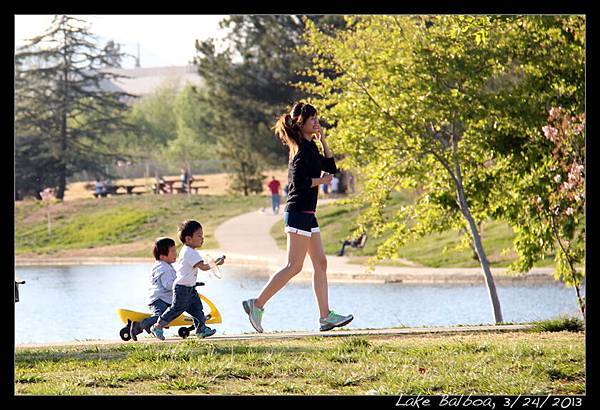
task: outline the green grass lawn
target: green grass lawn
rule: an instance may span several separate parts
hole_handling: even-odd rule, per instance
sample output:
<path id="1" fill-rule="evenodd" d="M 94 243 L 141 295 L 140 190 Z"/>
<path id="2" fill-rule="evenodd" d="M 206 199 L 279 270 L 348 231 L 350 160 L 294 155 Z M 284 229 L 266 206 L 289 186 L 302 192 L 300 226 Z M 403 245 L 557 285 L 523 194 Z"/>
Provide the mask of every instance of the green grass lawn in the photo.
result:
<path id="1" fill-rule="evenodd" d="M 458 231 L 449 231 L 442 233 L 432 234 L 404 245 L 399 250 L 400 257 L 424 266 L 433 267 L 480 267 L 479 262 L 473 258 L 473 253 L 470 248 L 462 249 L 455 249 L 462 239 Z M 356 227 L 354 223 L 359 211 L 354 209 L 349 205 L 343 205 L 335 203 L 319 205 L 318 218 L 323 243 L 326 254 L 333 255 L 341 248 L 341 243 L 345 238 L 349 238 Z M 514 234 L 508 224 L 498 221 L 490 220 L 483 223 L 483 245 L 492 267 L 506 267 L 516 259 L 516 253 L 512 249 Z M 364 249 L 352 249 L 346 246 L 351 263 L 365 263 L 368 258 L 375 255 L 378 248 L 388 237 L 375 238 L 369 237 Z M 395 210 L 411 201 L 410 195 L 401 193 L 394 193 L 391 202 L 383 214 L 391 215 Z M 283 220 L 273 226 L 271 233 L 281 249 L 286 249 L 286 235 L 283 230 Z M 554 265 L 554 255 L 550 255 L 536 265 L 542 267 Z M 401 266 L 409 266 L 398 260 L 386 260 L 378 263 L 382 265 Z M 502 251 L 509 248 L 508 252 Z"/>
<path id="2" fill-rule="evenodd" d="M 15 393 L 21 395 L 141 395 L 186 394 L 247 395 L 263 394 L 298 395 L 362 395 L 366 394 L 397 395 L 473 394 L 486 395 L 552 395 L 585 394 L 585 338 L 583 332 L 508 332 L 449 335 L 428 335 L 352 337 L 319 337 L 279 340 L 248 340 L 240 341 L 187 339 L 173 343 L 123 343 L 111 345 L 34 348 L 17 348 L 15 358 Z"/>
<path id="3" fill-rule="evenodd" d="M 214 230 L 219 224 L 232 217 L 259 207 L 264 203 L 264 196 L 237 197 L 233 196 L 173 195 L 142 195 L 140 196 L 122 196 L 69 201 L 53 205 L 51 216 L 51 235 L 48 234 L 46 214 L 40 202 L 31 202 L 17 203 L 15 207 L 15 251 L 17 255 L 31 253 L 40 255 L 53 254 L 59 251 L 100 247 L 111 245 L 133 243 L 141 241 L 152 243 L 157 236 L 170 236 L 179 244 L 176 236 L 178 224 L 185 219 L 196 219 L 203 225 L 205 238 L 204 248 L 215 248 L 219 246 L 214 239 Z M 125 247 L 112 256 L 149 256 L 150 249 L 134 247 L 130 251 Z"/>

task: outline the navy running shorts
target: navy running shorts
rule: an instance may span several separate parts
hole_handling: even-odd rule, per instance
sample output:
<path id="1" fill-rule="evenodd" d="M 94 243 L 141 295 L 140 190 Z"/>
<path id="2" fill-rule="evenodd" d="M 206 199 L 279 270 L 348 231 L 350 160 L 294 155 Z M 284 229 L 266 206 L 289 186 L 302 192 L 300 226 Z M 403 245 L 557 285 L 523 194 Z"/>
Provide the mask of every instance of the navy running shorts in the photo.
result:
<path id="1" fill-rule="evenodd" d="M 320 232 L 317 220 L 315 214 L 310 213 L 296 212 L 284 212 L 283 216 L 284 218 L 285 230 L 286 234 L 288 232 L 296 233 L 304 236 L 311 237 L 312 234 Z"/>

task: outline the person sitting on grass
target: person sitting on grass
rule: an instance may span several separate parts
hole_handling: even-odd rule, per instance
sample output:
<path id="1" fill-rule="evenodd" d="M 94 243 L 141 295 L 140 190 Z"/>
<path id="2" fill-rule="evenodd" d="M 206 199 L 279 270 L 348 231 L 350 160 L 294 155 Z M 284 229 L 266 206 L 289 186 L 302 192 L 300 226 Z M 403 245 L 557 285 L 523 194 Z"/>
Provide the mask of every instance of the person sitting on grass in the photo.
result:
<path id="1" fill-rule="evenodd" d="M 162 237 L 155 241 L 153 252 L 156 261 L 153 266 L 150 278 L 149 297 L 148 304 L 153 315 L 140 322 L 133 321 L 130 326 L 130 335 L 133 340 L 137 341 L 137 335 L 141 333 L 145 330 L 149 333 L 152 325 L 156 323 L 160 315 L 166 311 L 171 305 L 173 300 L 173 284 L 176 278 L 176 272 L 172 265 L 176 260 L 176 245 L 173 239 L 166 237 Z"/>
<path id="2" fill-rule="evenodd" d="M 159 339 L 164 340 L 163 328 L 185 311 L 192 316 L 197 336 L 203 338 L 214 335 L 216 330 L 205 326 L 206 319 L 203 310 L 202 302 L 195 289 L 197 278 L 197 268 L 206 271 L 211 269 L 209 265 L 205 263 L 202 257 L 196 249 L 202 246 L 204 241 L 202 225 L 194 220 L 186 220 L 180 224 L 178 232 L 179 239 L 183 245 L 179 253 L 176 265 L 176 278 L 173 284 L 173 303 L 166 311 L 161 314 L 157 322 L 150 327 L 151 334 Z M 218 265 L 223 265 L 225 257 L 221 256 L 214 261 Z"/>

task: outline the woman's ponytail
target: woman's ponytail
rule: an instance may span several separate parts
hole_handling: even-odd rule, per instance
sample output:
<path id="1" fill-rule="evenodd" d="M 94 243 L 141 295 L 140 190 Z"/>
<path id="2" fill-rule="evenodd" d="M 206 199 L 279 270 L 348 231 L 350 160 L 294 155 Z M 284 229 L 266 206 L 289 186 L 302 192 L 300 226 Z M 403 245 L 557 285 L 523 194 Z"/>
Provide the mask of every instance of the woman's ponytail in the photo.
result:
<path id="1" fill-rule="evenodd" d="M 297 123 L 295 123 L 289 113 L 280 116 L 272 128 L 282 143 L 289 147 L 290 161 L 298 150 L 301 136 L 299 127 Z"/>
<path id="2" fill-rule="evenodd" d="M 303 139 L 301 128 L 308 118 L 317 114 L 316 110 L 312 105 L 301 102 L 297 102 L 292 107 L 290 112 L 282 115 L 279 117 L 276 123 L 272 128 L 275 132 L 283 144 L 288 146 L 289 150 L 289 157 L 290 161 L 295 155 L 299 148 L 302 137 Z"/>

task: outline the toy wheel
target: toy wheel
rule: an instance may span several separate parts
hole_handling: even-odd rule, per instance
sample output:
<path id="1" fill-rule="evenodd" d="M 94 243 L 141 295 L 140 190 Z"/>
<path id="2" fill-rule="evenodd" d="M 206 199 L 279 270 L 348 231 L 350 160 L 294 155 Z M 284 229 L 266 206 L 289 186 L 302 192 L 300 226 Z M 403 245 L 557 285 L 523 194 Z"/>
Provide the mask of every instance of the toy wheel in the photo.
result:
<path id="1" fill-rule="evenodd" d="M 190 333 L 189 330 L 185 327 L 180 327 L 178 331 L 179 336 L 184 339 L 188 337 Z"/>
<path id="2" fill-rule="evenodd" d="M 128 326 L 126 326 L 121 329 L 119 333 L 122 340 L 125 341 L 129 341 L 131 338 L 130 332 Z"/>

